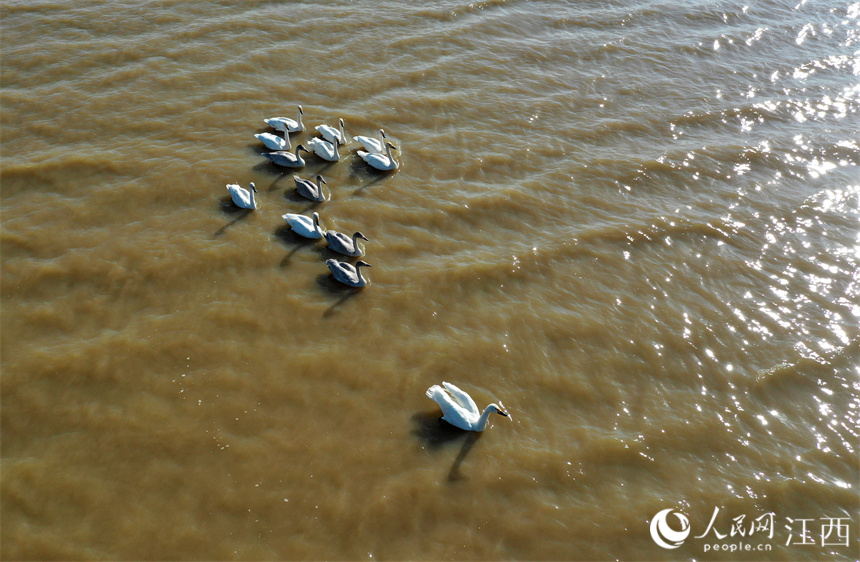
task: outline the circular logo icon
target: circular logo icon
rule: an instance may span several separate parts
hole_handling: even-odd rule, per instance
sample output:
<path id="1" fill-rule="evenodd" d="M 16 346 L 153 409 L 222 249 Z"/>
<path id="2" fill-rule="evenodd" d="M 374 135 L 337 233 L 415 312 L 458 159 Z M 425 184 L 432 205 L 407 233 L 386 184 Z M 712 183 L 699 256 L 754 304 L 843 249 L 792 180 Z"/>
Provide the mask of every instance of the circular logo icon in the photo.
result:
<path id="1" fill-rule="evenodd" d="M 674 549 L 679 547 L 690 534 L 690 527 L 688 518 L 683 514 L 671 508 L 667 508 L 657 513 L 652 520 L 650 526 L 651 535 L 656 544 L 666 549 Z M 674 513 L 681 526 L 681 530 L 677 531 L 670 527 L 667 520 L 670 513 Z"/>

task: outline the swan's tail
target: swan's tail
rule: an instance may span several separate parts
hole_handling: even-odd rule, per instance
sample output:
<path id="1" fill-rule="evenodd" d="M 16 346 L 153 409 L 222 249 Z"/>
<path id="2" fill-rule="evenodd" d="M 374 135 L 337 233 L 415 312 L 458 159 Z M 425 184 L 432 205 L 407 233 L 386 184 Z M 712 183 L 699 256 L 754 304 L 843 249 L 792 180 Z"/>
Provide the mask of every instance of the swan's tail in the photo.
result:
<path id="1" fill-rule="evenodd" d="M 438 385 L 432 385 L 426 392 L 426 396 L 432 400 L 438 403 L 437 396 L 439 392 L 444 392 L 442 388 Z"/>

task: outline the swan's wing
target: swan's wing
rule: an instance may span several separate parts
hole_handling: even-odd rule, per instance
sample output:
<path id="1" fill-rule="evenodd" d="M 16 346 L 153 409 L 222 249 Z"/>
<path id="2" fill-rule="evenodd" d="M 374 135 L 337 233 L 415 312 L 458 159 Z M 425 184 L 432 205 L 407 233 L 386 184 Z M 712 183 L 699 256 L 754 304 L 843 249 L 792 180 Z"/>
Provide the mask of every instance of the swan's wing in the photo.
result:
<path id="1" fill-rule="evenodd" d="M 385 164 L 385 161 L 381 159 L 386 157 L 385 155 L 373 152 L 368 152 L 359 150 L 357 153 L 363 160 L 369 164 L 373 165 L 375 163 L 383 165 Z"/>
<path id="2" fill-rule="evenodd" d="M 465 409 L 459 404 L 439 385 L 433 385 L 426 391 L 426 395 L 441 407 L 443 414 L 443 419 L 455 426 L 467 429 L 471 426 L 472 414 Z"/>
<path id="3" fill-rule="evenodd" d="M 359 142 L 364 148 L 368 152 L 384 152 L 384 148 L 378 139 L 373 138 L 365 136 L 357 136 L 352 138 Z"/>
<path id="4" fill-rule="evenodd" d="M 351 239 L 347 236 L 339 232 L 331 230 L 328 230 L 325 235 L 325 236 L 330 246 L 337 246 L 341 248 L 347 249 L 351 244 Z"/>
<path id="5" fill-rule="evenodd" d="M 480 415 L 480 412 L 476 404 L 469 394 L 463 391 L 453 384 L 446 382 L 442 382 L 444 388 L 452 395 L 454 399 L 461 407 L 475 415 Z"/>
<path id="6" fill-rule="evenodd" d="M 250 204 L 250 196 L 249 192 L 237 184 L 230 184 L 226 186 L 228 190 L 234 203 L 240 206 Z"/>
<path id="7" fill-rule="evenodd" d="M 275 117 L 271 118 L 264 119 L 265 123 L 276 130 L 286 130 L 289 125 L 287 118 L 283 117 Z"/>
<path id="8" fill-rule="evenodd" d="M 339 278 L 341 280 L 347 280 L 350 282 L 354 283 L 358 281 L 358 277 L 356 272 L 350 264 L 333 259 L 331 259 L 326 262 L 335 278 Z"/>

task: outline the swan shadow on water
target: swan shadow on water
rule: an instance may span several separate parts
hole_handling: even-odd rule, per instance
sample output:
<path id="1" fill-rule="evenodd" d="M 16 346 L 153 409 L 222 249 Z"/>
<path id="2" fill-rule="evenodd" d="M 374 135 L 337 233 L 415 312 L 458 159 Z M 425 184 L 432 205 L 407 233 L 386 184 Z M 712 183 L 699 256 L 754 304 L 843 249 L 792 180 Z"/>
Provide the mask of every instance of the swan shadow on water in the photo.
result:
<path id="1" fill-rule="evenodd" d="M 459 440 L 463 442 L 457 455 L 448 472 L 447 478 L 449 482 L 467 479 L 460 472 L 460 467 L 475 444 L 483 434 L 482 432 L 468 431 L 457 428 L 441 419 L 441 411 L 433 412 L 419 412 L 411 417 L 415 428 L 412 433 L 425 443 L 430 450 L 437 449 Z"/>
<path id="2" fill-rule="evenodd" d="M 322 274 L 317 277 L 317 285 L 326 292 L 332 295 L 340 296 L 331 306 L 329 306 L 323 314 L 324 319 L 335 313 L 337 309 L 349 300 L 359 294 L 363 288 L 359 287 L 350 287 L 339 282 L 330 274 Z"/>
<path id="3" fill-rule="evenodd" d="M 288 266 L 293 255 L 303 248 L 313 245 L 319 241 L 301 236 L 295 232 L 286 224 L 275 229 L 274 236 L 286 245 L 293 247 L 280 263 L 280 267 L 284 267 Z"/>
<path id="4" fill-rule="evenodd" d="M 356 156 L 351 162 L 349 176 L 357 180 L 362 184 L 356 191 L 364 190 L 396 174 L 400 170 L 386 171 L 377 170 L 364 162 L 360 157 Z"/>
<path id="5" fill-rule="evenodd" d="M 219 228 L 213 235 L 217 237 L 223 234 L 229 227 L 250 215 L 253 210 L 251 209 L 240 208 L 233 203 L 231 197 L 227 196 L 219 201 L 219 205 L 222 212 L 233 217 L 231 220 Z"/>

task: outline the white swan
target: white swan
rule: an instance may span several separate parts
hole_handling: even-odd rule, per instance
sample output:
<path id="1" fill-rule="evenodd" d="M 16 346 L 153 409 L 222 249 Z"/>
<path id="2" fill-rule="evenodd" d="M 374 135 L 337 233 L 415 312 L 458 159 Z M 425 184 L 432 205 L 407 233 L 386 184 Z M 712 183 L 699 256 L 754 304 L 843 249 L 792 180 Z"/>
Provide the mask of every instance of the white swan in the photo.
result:
<path id="1" fill-rule="evenodd" d="M 386 142 L 386 153 L 384 154 L 368 152 L 360 150 L 356 152 L 365 162 L 377 170 L 386 171 L 394 170 L 398 168 L 399 164 L 391 155 L 391 149 L 396 148 L 391 142 Z"/>
<path id="2" fill-rule="evenodd" d="M 303 109 L 300 104 L 298 107 L 298 118 L 295 120 L 285 117 L 276 117 L 264 119 L 264 122 L 271 127 L 277 130 L 283 131 L 288 133 L 292 133 L 304 131 L 305 127 L 302 120 L 303 114 Z"/>
<path id="3" fill-rule="evenodd" d="M 321 184 L 327 182 L 321 175 L 317 175 L 315 183 L 309 180 L 301 178 L 296 175 L 293 176 L 296 186 L 297 192 L 302 196 L 310 200 L 318 202 L 322 202 L 326 201 L 326 197 L 322 189 Z"/>
<path id="4" fill-rule="evenodd" d="M 296 168 L 305 166 L 305 161 L 299 154 L 300 151 L 304 151 L 310 153 L 310 151 L 302 145 L 300 143 L 295 149 L 294 153 L 286 151 L 279 151 L 268 153 L 262 153 L 262 155 L 268 158 L 273 163 L 280 166 Z"/>
<path id="5" fill-rule="evenodd" d="M 345 145 L 347 141 L 345 132 L 344 131 L 344 121 L 341 117 L 339 120 L 339 129 L 338 129 L 326 124 L 316 126 L 315 129 L 323 138 L 333 144 L 337 140 L 341 144 Z"/>
<path id="6" fill-rule="evenodd" d="M 509 414 L 496 404 L 490 404 L 480 413 L 474 401 L 468 394 L 451 383 L 443 382 L 442 386 L 433 385 L 426 391 L 426 395 L 440 406 L 443 413 L 442 420 L 458 428 L 470 431 L 485 431 L 490 413 L 496 413 L 509 418 Z"/>
<path id="7" fill-rule="evenodd" d="M 283 137 L 267 132 L 255 134 L 254 136 L 265 145 L 268 149 L 276 151 L 287 150 L 291 150 L 291 144 L 289 134 L 285 130 L 283 133 Z"/>
<path id="8" fill-rule="evenodd" d="M 361 144 L 367 152 L 374 153 L 384 153 L 386 149 L 385 146 L 386 138 L 384 130 L 380 128 L 378 138 L 376 138 L 365 136 L 352 137 Z"/>
<path id="9" fill-rule="evenodd" d="M 288 224 L 293 231 L 306 238 L 313 239 L 320 239 L 324 236 L 325 232 L 320 226 L 319 217 L 319 213 L 314 212 L 312 217 L 308 217 L 304 215 L 287 213 L 281 216 Z"/>
<path id="10" fill-rule="evenodd" d="M 335 259 L 330 259 L 325 261 L 335 279 L 342 283 L 352 287 L 363 287 L 367 285 L 368 281 L 362 275 L 360 267 L 370 267 L 372 265 L 362 260 L 357 261 L 355 266 Z"/>
<path id="11" fill-rule="evenodd" d="M 306 142 L 310 148 L 310 150 L 321 158 L 328 161 L 334 162 L 338 161 L 340 157 L 337 147 L 339 143 L 337 141 L 329 142 L 320 138 L 313 138 Z"/>
<path id="12" fill-rule="evenodd" d="M 344 234 L 333 230 L 329 230 L 324 234 L 329 248 L 336 252 L 349 256 L 356 257 L 362 256 L 364 252 L 357 241 L 358 238 L 369 241 L 361 232 L 355 232 L 351 238 Z"/>
<path id="13" fill-rule="evenodd" d="M 254 195 L 257 191 L 253 182 L 251 182 L 249 188 L 247 190 L 236 184 L 228 184 L 226 187 L 230 194 L 234 204 L 241 208 L 248 209 L 257 209 L 255 195 Z"/>

